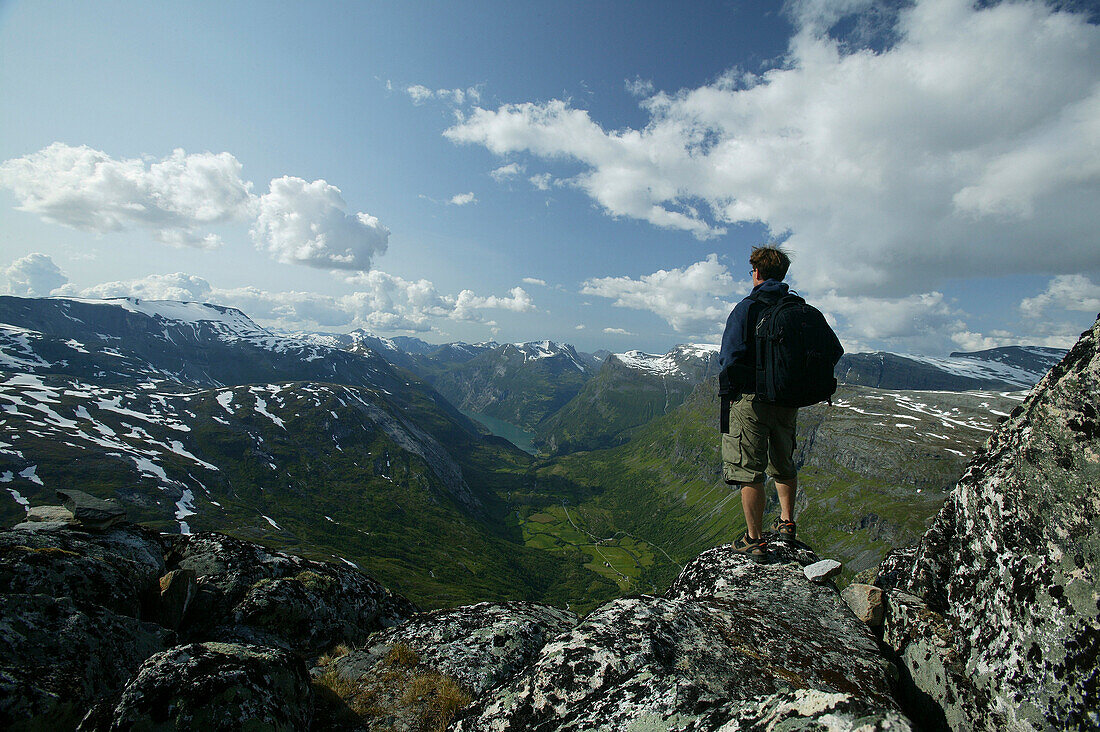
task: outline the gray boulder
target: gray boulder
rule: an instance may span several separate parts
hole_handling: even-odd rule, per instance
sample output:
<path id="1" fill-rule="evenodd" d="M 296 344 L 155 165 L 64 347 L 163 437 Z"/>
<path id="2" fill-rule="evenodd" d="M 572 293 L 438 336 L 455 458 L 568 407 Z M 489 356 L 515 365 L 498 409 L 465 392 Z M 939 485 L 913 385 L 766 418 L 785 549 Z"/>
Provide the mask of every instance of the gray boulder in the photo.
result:
<path id="1" fill-rule="evenodd" d="M 0 728 L 12 730 L 27 729 L 73 729 L 96 701 L 117 691 L 131 678 L 144 660 L 171 643 L 171 634 L 161 627 L 118 614 L 95 604 L 78 605 L 70 598 L 56 598 L 41 594 L 2 594 L 0 598 Z"/>
<path id="2" fill-rule="evenodd" d="M 96 604 L 130 617 L 143 618 L 143 609 L 156 591 L 158 579 L 165 570 L 162 546 L 157 533 L 132 525 L 124 525 L 105 532 L 90 533 L 51 523 L 22 524 L 27 528 L 0 531 L 0 594 L 38 593 L 56 597 L 68 597 L 80 604 Z"/>
<path id="3" fill-rule="evenodd" d="M 126 517 L 125 509 L 113 501 L 100 499 L 82 491 L 70 489 L 56 491 L 58 498 L 62 499 L 64 506 L 82 527 L 93 530 L 104 530 L 124 521 Z"/>
<path id="4" fill-rule="evenodd" d="M 335 566 L 269 550 L 261 546 L 215 533 L 201 533 L 176 539 L 167 559 L 170 568 L 193 571 L 197 578 L 197 591 L 179 629 L 186 639 L 254 643 L 314 653 L 340 642 L 362 643 L 371 632 L 396 624 L 419 612 L 414 604 L 352 568 Z"/>
<path id="5" fill-rule="evenodd" d="M 180 646 L 153 656 L 144 663 L 137 675 L 125 688 L 112 715 L 110 730 L 253 730 L 257 732 L 309 730 L 313 715 L 313 694 L 308 674 L 302 661 L 286 651 L 256 646 L 216 643 L 200 643 Z"/>
<path id="6" fill-rule="evenodd" d="M 941 720 L 953 729 L 1100 729 L 1100 668 L 1097 663 L 1100 635 L 1100 413 L 1100 319 L 992 434 L 983 451 L 975 456 L 916 551 L 889 557 L 881 577 L 883 585 L 907 594 L 889 593 L 885 636 L 906 663 L 914 694 L 937 708 Z"/>
<path id="7" fill-rule="evenodd" d="M 836 560 L 824 559 L 809 565 L 802 569 L 806 577 L 813 582 L 822 583 L 838 575 L 842 569 L 842 564 Z"/>
<path id="8" fill-rule="evenodd" d="M 907 725 L 891 694 L 892 666 L 880 652 L 869 630 L 855 619 L 832 588 L 808 582 L 798 561 L 759 564 L 725 546 L 704 553 L 689 565 L 663 597 L 645 596 L 617 599 L 597 609 L 574 628 L 547 643 L 524 672 L 489 692 L 462 713 L 454 729 L 545 732 L 551 730 L 731 730 L 745 728 L 741 720 L 781 719 L 784 730 L 826 715 L 830 704 L 843 706 L 846 716 L 875 730 L 875 725 Z M 813 704 L 802 697 L 811 692 L 820 695 Z M 803 701 L 809 711 L 795 724 Z"/>

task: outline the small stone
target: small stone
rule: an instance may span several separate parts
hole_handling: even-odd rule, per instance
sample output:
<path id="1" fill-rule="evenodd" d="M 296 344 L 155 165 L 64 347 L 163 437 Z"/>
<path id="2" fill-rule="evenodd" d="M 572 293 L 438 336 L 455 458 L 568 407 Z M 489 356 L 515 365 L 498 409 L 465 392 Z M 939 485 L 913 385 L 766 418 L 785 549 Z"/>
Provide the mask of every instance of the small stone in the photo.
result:
<path id="1" fill-rule="evenodd" d="M 100 499 L 78 490 L 57 490 L 57 496 L 63 500 L 64 505 L 73 515 L 82 527 L 102 530 L 110 527 L 124 520 L 126 516 L 125 510 L 115 502 Z"/>
<path id="2" fill-rule="evenodd" d="M 808 565 L 802 569 L 806 577 L 813 582 L 822 583 L 840 573 L 843 565 L 839 562 L 834 560 L 827 559 Z"/>
<path id="3" fill-rule="evenodd" d="M 43 505 L 30 507 L 27 513 L 26 520 L 29 522 L 71 522 L 74 518 L 73 512 L 62 506 Z"/>
<path id="4" fill-rule="evenodd" d="M 855 615 L 868 626 L 877 627 L 883 625 L 884 611 L 884 595 L 882 590 L 870 584 L 852 583 L 842 591 L 841 596 Z"/>
<path id="5" fill-rule="evenodd" d="M 196 593 L 197 587 L 197 579 L 195 571 L 190 569 L 180 569 L 169 572 L 159 579 L 160 593 L 158 607 L 157 620 L 161 626 L 174 630 L 178 629 L 189 606 Z"/>

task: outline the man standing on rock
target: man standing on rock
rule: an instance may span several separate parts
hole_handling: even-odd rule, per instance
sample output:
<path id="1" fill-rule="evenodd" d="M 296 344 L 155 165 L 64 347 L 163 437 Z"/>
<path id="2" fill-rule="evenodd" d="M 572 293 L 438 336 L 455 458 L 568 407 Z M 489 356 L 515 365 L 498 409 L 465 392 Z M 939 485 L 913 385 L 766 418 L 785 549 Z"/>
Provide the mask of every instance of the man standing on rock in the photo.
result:
<path id="1" fill-rule="evenodd" d="M 737 551 L 759 559 L 767 554 L 762 525 L 765 506 L 764 486 L 767 475 L 774 479 L 781 512 L 773 528 L 782 542 L 795 541 L 794 504 L 798 482 L 794 455 L 797 408 L 829 398 L 837 387 L 831 371 L 843 351 L 839 342 L 819 312 L 791 293 L 784 279 L 791 263 L 788 254 L 776 246 L 753 247 L 749 260 L 752 268 L 753 291 L 733 308 L 726 323 L 719 358 L 722 407 L 721 449 L 724 481 L 731 486 L 740 486 L 747 531 L 734 542 Z M 758 358 L 758 342 L 769 351 Z M 795 358 L 783 353 L 783 349 L 794 349 Z"/>

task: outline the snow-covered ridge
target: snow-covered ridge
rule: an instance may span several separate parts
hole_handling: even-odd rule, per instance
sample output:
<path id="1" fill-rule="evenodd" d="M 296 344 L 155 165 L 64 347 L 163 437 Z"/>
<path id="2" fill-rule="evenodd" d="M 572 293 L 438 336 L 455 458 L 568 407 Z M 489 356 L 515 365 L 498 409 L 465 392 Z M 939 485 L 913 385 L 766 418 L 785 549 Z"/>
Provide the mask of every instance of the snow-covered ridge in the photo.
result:
<path id="1" fill-rule="evenodd" d="M 633 350 L 612 355 L 628 367 L 663 376 L 686 376 L 683 366 L 691 360 L 700 360 L 705 361 L 717 354 L 720 346 L 708 344 L 683 344 L 676 346 L 667 353 L 662 355 L 645 353 L 639 350 Z"/>
<path id="2" fill-rule="evenodd" d="M 306 361 L 324 357 L 326 351 L 334 348 L 328 344 L 274 333 L 257 324 L 239 309 L 206 303 L 164 300 L 147 300 L 130 297 L 101 299 L 79 298 L 54 298 L 93 306 L 115 307 L 150 317 L 166 325 L 189 328 L 198 336 L 200 329 L 211 333 L 224 342 L 233 343 L 242 341 L 263 349 L 280 353 L 291 351 L 303 351 L 302 356 Z M 172 340 L 172 335 L 166 327 L 164 335 L 167 340 Z"/>
<path id="3" fill-rule="evenodd" d="M 561 356 L 579 371 L 586 372 L 586 367 L 573 347 L 568 344 L 558 344 L 549 340 L 533 342 L 514 343 L 510 345 L 518 350 L 524 357 L 524 362 Z"/>

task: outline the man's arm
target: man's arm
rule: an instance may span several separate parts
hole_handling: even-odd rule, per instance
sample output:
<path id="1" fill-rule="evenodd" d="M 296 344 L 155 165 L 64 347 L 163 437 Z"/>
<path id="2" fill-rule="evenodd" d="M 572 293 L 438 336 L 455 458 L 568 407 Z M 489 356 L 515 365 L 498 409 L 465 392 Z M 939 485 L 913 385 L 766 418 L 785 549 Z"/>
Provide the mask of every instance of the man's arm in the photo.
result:
<path id="1" fill-rule="evenodd" d="M 719 366 L 724 372 L 748 351 L 747 340 L 748 311 L 751 302 L 743 299 L 731 312 L 728 317 L 723 335 L 719 357 Z"/>

